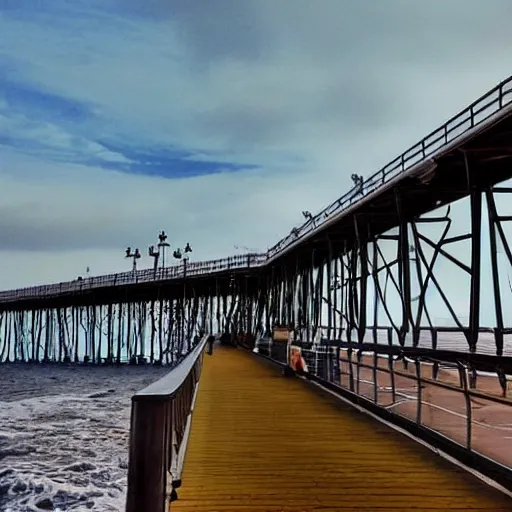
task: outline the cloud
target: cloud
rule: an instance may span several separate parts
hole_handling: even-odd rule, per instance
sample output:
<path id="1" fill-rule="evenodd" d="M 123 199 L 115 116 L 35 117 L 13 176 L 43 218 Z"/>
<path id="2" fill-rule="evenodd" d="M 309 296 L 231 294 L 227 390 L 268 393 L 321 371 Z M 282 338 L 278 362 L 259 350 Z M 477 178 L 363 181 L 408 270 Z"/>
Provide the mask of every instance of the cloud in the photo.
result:
<path id="1" fill-rule="evenodd" d="M 301 221 L 301 210 L 315 211 L 344 193 L 351 184 L 350 175 L 374 172 L 510 73 L 511 37 L 507 22 L 512 14 L 512 3 L 496 0 L 485 3 L 467 0 L 433 1 L 419 5 L 402 0 L 372 3 L 322 0 L 314 3 L 297 0 L 200 1 L 196 2 L 153 0 L 52 1 L 34 10 L 27 0 L 4 4 L 0 10 L 0 198 L 0 288 L 72 278 L 89 265 L 94 273 L 126 269 L 121 255 L 126 244 L 146 250 L 161 229 L 168 230 L 172 245 L 193 244 L 195 259 L 230 255 L 234 245 L 265 249 Z"/>

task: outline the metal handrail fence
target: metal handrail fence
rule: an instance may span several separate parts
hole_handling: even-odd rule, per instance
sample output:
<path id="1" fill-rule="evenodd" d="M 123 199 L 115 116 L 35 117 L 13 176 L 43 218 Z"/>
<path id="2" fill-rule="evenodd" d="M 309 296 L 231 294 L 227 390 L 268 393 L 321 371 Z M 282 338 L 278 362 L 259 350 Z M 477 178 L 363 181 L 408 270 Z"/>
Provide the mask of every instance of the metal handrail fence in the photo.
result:
<path id="1" fill-rule="evenodd" d="M 509 463 L 497 460 L 483 449 L 481 435 L 479 439 L 480 446 L 474 446 L 474 411 L 485 402 L 512 412 L 512 399 L 506 396 L 504 390 L 502 396 L 494 392 L 488 392 L 478 388 L 475 380 L 471 386 L 474 368 L 466 361 L 455 358 L 450 361 L 433 355 L 415 355 L 413 349 L 407 354 L 396 354 L 382 346 L 363 346 L 354 342 L 350 351 L 345 342 L 341 347 L 339 342 L 327 342 L 317 346 L 297 341 L 297 346 L 306 345 L 300 349 L 308 369 L 303 375 L 312 379 L 378 415 L 432 442 L 462 462 L 478 470 L 508 488 L 512 489 L 512 470 Z M 463 398 L 463 413 L 457 415 L 465 425 L 465 434 L 460 434 L 458 439 L 452 438 L 450 430 L 446 431 L 441 420 L 441 425 L 432 424 L 430 413 L 425 420 L 424 412 L 429 405 L 435 407 L 436 392 L 431 392 L 428 399 L 423 394 L 426 387 L 456 394 Z M 401 402 L 398 397 L 400 387 L 404 387 L 404 379 L 412 382 L 415 390 L 410 399 L 415 401 L 415 409 L 406 415 L 402 412 L 394 412 L 393 407 Z M 451 371 L 458 377 L 451 382 L 436 377 L 434 372 L 426 374 L 425 369 L 429 366 Z M 382 391 L 391 394 L 391 403 L 386 399 L 382 402 Z M 387 376 L 384 390 L 379 382 L 383 375 Z M 494 428 L 490 417 L 486 424 L 487 428 Z M 404 370 L 397 366 L 398 361 L 404 361 Z M 400 385 L 394 383 L 399 378 L 403 380 Z M 440 402 L 446 413 L 446 402 Z M 367 371 L 366 377 L 360 376 L 363 370 Z M 372 381 L 364 381 L 370 374 Z M 382 362 L 382 356 L 389 362 Z"/>
<path id="2" fill-rule="evenodd" d="M 215 260 L 201 261 L 176 265 L 155 270 L 147 269 L 111 274 L 48 285 L 44 285 L 4 291 L 0 291 L 0 302 L 9 302 L 21 300 L 48 297 L 48 298 L 67 294 L 72 294 L 99 288 L 146 283 L 158 281 L 166 281 L 180 278 L 214 274 L 228 270 L 237 270 L 259 266 L 266 260 L 266 254 L 243 254 Z"/>
<path id="3" fill-rule="evenodd" d="M 338 215 L 359 201 L 388 183 L 393 179 L 425 161 L 440 153 L 467 132 L 480 126 L 483 122 L 488 121 L 502 111 L 512 103 L 512 76 L 511 76 L 483 95 L 465 109 L 451 118 L 443 125 L 429 134 L 360 184 L 355 186 L 342 196 L 311 218 L 298 228 L 292 229 L 289 235 L 284 238 L 268 250 L 268 258 L 274 258 L 290 246 L 321 227 L 336 215 Z"/>
<path id="4" fill-rule="evenodd" d="M 132 398 L 127 497 L 126 512 L 165 512 L 168 500 L 176 499 L 176 490 L 181 484 L 181 474 L 189 435 L 191 419 L 201 373 L 203 356 L 209 335 L 205 335 L 186 357 L 163 378 L 135 394 Z"/>

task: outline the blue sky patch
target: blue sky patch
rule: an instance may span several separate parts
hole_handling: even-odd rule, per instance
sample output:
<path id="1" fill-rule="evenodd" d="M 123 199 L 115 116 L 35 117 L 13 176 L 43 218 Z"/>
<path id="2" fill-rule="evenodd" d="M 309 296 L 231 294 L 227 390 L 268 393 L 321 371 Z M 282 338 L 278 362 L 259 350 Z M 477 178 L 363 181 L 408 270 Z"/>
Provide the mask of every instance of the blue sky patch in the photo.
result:
<path id="1" fill-rule="evenodd" d="M 71 163 L 104 168 L 108 170 L 169 178 L 182 178 L 226 172 L 235 172 L 248 169 L 255 169 L 256 165 L 244 165 L 209 159 L 207 155 L 201 154 L 201 158 L 194 157 L 197 153 L 177 148 L 167 149 L 159 147 L 139 147 L 135 144 L 123 144 L 103 140 L 95 135 L 108 132 L 104 127 L 109 120 L 99 118 L 94 112 L 94 105 L 74 100 L 43 89 L 32 84 L 0 78 L 0 115 L 4 129 L 0 137 L 0 145 L 33 156 L 56 162 Z M 115 141 L 123 139 L 123 126 L 119 126 L 119 133 L 113 133 L 110 128 L 109 138 Z"/>

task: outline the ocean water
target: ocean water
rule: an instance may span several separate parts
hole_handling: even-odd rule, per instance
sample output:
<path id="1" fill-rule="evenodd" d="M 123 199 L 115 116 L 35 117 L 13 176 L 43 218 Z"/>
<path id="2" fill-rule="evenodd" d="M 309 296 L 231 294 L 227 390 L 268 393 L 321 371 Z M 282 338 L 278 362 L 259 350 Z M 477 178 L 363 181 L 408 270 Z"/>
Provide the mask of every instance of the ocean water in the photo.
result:
<path id="1" fill-rule="evenodd" d="M 0 365 L 0 512 L 82 511 L 123 511 L 125 506 L 131 395 L 161 377 L 170 370 L 164 367 L 107 367 L 20 365 Z"/>

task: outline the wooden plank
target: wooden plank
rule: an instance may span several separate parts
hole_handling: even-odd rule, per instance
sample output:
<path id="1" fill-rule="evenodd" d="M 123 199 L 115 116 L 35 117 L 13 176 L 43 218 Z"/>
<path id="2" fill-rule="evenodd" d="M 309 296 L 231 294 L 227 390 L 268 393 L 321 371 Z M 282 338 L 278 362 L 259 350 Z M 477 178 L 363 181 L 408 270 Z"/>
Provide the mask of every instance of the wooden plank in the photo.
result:
<path id="1" fill-rule="evenodd" d="M 171 504 L 172 512 L 189 511 L 204 512 L 279 511 L 296 512 L 309 510 L 336 511 L 448 511 L 452 510 L 495 511 L 512 510 L 511 499 L 487 486 L 472 476 L 404 436 L 331 397 L 325 396 L 299 379 L 285 379 L 272 364 L 239 350 L 220 347 L 212 357 L 205 359 L 183 474 L 183 485 L 179 490 L 179 500 Z"/>

